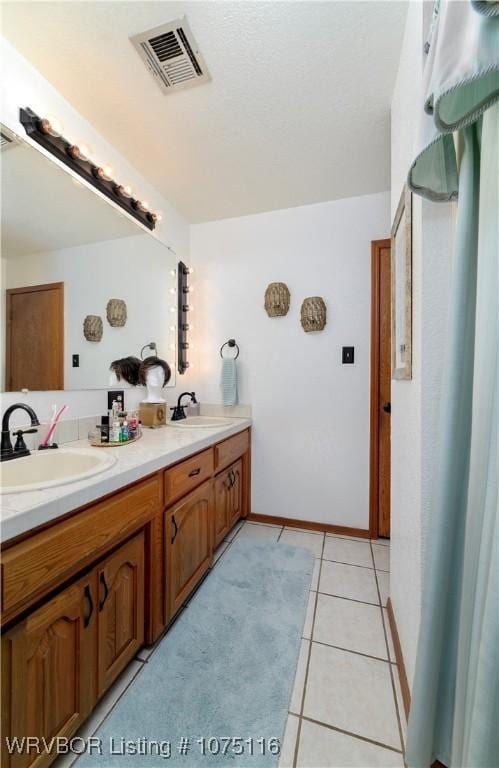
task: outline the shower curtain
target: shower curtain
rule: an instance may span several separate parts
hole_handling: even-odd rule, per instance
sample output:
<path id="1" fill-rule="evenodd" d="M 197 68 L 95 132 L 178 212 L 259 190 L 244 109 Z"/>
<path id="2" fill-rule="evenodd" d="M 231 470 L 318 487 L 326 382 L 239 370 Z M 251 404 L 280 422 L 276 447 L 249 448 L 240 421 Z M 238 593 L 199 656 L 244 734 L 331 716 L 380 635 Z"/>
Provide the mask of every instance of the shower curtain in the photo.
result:
<path id="1" fill-rule="evenodd" d="M 443 408 L 426 570 L 424 575 L 421 624 L 407 740 L 406 761 L 409 768 L 428 768 L 436 759 L 450 768 L 497 768 L 499 764 L 499 518 L 498 490 L 499 350 L 499 2 L 454 2 L 450 1 L 437 4 L 425 73 L 425 101 L 420 142 L 422 148 L 409 172 L 408 183 L 413 191 L 435 201 L 458 198 L 456 242 L 453 260 L 447 352 L 443 386 Z"/>

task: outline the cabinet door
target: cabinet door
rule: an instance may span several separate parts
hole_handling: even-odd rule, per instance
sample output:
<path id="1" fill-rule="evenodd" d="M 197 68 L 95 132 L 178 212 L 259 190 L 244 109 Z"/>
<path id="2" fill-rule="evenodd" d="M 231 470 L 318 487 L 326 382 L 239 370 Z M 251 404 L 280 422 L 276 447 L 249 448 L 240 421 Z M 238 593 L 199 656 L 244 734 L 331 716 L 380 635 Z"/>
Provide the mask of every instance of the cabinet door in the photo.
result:
<path id="1" fill-rule="evenodd" d="M 208 481 L 166 511 L 166 523 L 165 527 L 167 568 L 168 615 L 169 619 L 174 615 L 210 566 L 212 558 L 213 493 L 212 482 Z"/>
<path id="2" fill-rule="evenodd" d="M 242 511 L 243 471 L 242 461 L 238 460 L 229 470 L 230 482 L 230 498 L 228 508 L 228 528 L 231 529 L 239 519 L 241 517 Z"/>
<path id="3" fill-rule="evenodd" d="M 144 643 L 144 605 L 145 601 L 144 582 L 144 533 L 141 532 L 111 555 L 97 568 L 99 596 L 98 611 L 98 694 L 102 695 Z"/>
<path id="4" fill-rule="evenodd" d="M 96 654 L 96 616 L 97 586 L 96 575 L 94 571 L 84 579 L 64 590 L 18 624 L 2 638 L 2 736 L 45 738 L 47 744 L 54 737 L 68 737 L 74 733 L 94 706 L 96 698 L 95 684 Z M 2 737 L 2 765 L 11 768 L 41 768 L 50 764 L 56 755 L 42 749 L 41 753 L 8 754 L 6 739 Z"/>
<path id="5" fill-rule="evenodd" d="M 216 548 L 224 538 L 229 530 L 229 514 L 230 492 L 231 480 L 228 471 L 224 471 L 215 478 L 214 489 L 215 500 L 214 505 L 214 548 Z"/>

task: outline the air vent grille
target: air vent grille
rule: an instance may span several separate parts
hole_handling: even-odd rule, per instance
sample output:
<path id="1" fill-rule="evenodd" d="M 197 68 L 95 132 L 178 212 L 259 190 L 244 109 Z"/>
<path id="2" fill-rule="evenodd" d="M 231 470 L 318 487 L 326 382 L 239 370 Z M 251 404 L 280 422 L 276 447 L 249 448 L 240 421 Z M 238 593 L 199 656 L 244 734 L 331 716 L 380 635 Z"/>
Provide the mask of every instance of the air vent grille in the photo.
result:
<path id="1" fill-rule="evenodd" d="M 14 136 L 9 129 L 2 125 L 0 127 L 0 150 L 3 151 L 12 147 L 16 145 L 14 140 Z"/>
<path id="2" fill-rule="evenodd" d="M 161 89 L 165 93 L 204 82 L 210 79 L 203 57 L 200 53 L 186 20 L 185 17 L 134 36 L 130 39 Z"/>

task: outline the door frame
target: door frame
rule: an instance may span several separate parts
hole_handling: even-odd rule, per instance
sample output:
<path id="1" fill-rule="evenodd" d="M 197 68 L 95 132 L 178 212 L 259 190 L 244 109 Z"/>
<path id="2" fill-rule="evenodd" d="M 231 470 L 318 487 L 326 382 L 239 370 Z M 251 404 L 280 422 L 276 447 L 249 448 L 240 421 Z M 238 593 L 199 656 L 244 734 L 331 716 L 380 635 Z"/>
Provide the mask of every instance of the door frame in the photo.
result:
<path id="1" fill-rule="evenodd" d="M 391 238 L 371 241 L 371 364 L 370 387 L 370 447 L 369 470 L 369 534 L 371 539 L 377 539 L 379 534 L 379 400 L 380 326 L 379 320 L 380 304 L 380 251 L 385 248 L 391 248 Z"/>
<path id="2" fill-rule="evenodd" d="M 5 391 L 12 391 L 11 381 L 12 373 L 12 363 L 11 356 L 13 352 L 11 335 L 12 331 L 11 306 L 12 296 L 27 293 L 46 291 L 55 291 L 58 298 L 58 322 L 62 343 L 59 350 L 57 378 L 60 385 L 56 390 L 64 390 L 64 348 L 65 344 L 64 323 L 64 282 L 55 282 L 53 283 L 19 287 L 6 290 L 6 324 L 5 347 Z"/>

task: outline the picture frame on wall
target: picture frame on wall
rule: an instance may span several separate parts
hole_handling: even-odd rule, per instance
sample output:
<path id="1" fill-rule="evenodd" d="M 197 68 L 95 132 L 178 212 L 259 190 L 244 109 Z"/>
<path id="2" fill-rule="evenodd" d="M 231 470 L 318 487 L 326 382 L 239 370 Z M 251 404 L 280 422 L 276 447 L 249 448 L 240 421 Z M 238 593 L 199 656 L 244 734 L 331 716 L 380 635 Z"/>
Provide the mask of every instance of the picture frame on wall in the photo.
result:
<path id="1" fill-rule="evenodd" d="M 410 380 L 412 376 L 412 194 L 405 183 L 400 199 L 392 227 L 391 236 L 391 256 L 392 266 L 391 275 L 392 297 L 391 321 L 392 329 L 392 379 L 403 380 Z"/>

